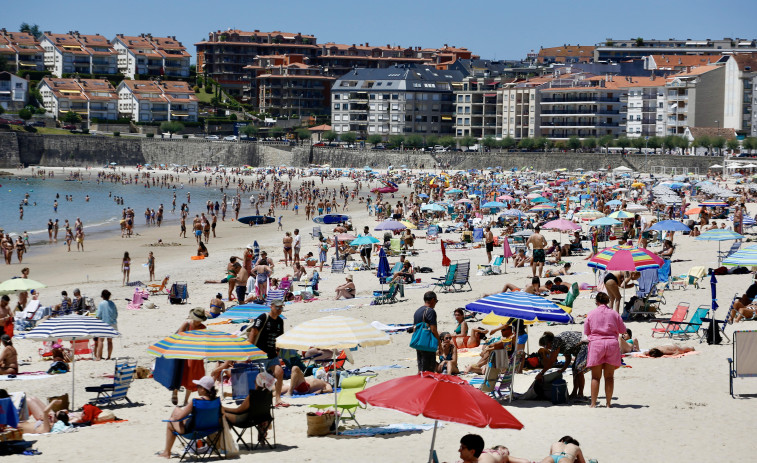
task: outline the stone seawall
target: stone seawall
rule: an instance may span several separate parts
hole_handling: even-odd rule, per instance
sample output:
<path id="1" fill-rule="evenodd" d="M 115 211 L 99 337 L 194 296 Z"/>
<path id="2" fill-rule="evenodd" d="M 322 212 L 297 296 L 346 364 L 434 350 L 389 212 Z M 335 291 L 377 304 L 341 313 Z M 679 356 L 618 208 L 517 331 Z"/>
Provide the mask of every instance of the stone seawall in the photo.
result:
<path id="1" fill-rule="evenodd" d="M 408 151 L 356 150 L 313 148 L 306 146 L 293 147 L 282 143 L 222 142 L 199 139 L 158 139 L 101 136 L 45 135 L 14 132 L 0 132 L 0 167 L 16 167 L 20 162 L 29 165 L 67 166 L 99 166 L 114 162 L 123 165 L 135 165 L 140 163 L 215 166 L 222 164 L 228 166 L 255 166 L 284 165 L 302 167 L 312 164 L 328 164 L 334 167 L 362 167 L 385 168 L 389 166 L 428 167 L 443 165 L 455 169 L 483 169 L 487 167 L 518 168 L 530 167 L 542 171 L 564 168 L 571 170 L 579 168 L 589 170 L 627 166 L 637 171 L 646 171 L 653 166 L 676 167 L 705 173 L 710 165 L 723 162 L 721 157 L 653 155 L 646 156 L 634 154 L 624 156 L 613 153 L 514 153 L 494 151 L 489 153 L 429 153 Z"/>

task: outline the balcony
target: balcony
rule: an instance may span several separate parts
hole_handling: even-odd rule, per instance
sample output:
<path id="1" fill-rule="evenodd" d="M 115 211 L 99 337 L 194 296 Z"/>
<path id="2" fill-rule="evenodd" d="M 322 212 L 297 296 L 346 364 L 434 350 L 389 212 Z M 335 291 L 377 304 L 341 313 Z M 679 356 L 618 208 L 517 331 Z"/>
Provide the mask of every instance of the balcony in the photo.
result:
<path id="1" fill-rule="evenodd" d="M 572 110 L 554 109 L 552 110 L 545 110 L 540 113 L 542 116 L 563 115 L 596 115 L 594 114 L 603 115 L 619 115 L 621 111 L 613 110 L 600 110 L 594 109 L 576 110 Z"/>
<path id="2" fill-rule="evenodd" d="M 620 98 L 597 97 L 591 96 L 577 96 L 579 97 L 555 98 L 542 98 L 541 103 L 551 104 L 570 103 L 578 103 L 582 102 L 586 103 L 599 102 L 620 102 Z"/>
<path id="3" fill-rule="evenodd" d="M 560 122 L 542 123 L 541 126 L 546 127 L 620 127 L 624 124 L 616 123 L 593 123 L 589 121 L 584 122 Z"/>

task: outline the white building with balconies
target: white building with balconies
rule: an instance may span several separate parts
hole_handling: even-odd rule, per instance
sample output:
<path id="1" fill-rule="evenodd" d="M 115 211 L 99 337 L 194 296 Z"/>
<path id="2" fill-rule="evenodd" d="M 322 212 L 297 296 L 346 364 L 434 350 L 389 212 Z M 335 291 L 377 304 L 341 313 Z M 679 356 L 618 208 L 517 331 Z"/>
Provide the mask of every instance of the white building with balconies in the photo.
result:
<path id="1" fill-rule="evenodd" d="M 118 54 L 105 37 L 98 34 L 92 35 L 83 35 L 76 31 L 71 31 L 67 34 L 53 34 L 47 30 L 40 40 L 40 44 L 44 51 L 44 67 L 55 76 L 61 78 L 65 74 L 102 75 L 113 75 L 118 74 Z"/>
<path id="2" fill-rule="evenodd" d="M 176 81 L 145 81 L 123 80 L 117 89 L 118 97 L 118 111 L 122 116 L 131 118 L 134 122 L 150 122 L 165 121 L 196 122 L 198 118 L 198 100 L 191 87 L 186 82 Z"/>
<path id="3" fill-rule="evenodd" d="M 118 116 L 118 99 L 114 88 L 106 79 L 85 79 L 57 78 L 45 77 L 40 83 L 38 88 L 43 99 L 43 104 L 47 112 L 59 120 L 69 112 L 74 112 L 80 115 L 83 120 L 99 119 L 104 120 L 116 120 Z"/>
<path id="4" fill-rule="evenodd" d="M 111 41 L 118 54 L 118 71 L 132 80 L 144 76 L 189 77 L 190 56 L 181 42 L 177 41 L 175 37 L 154 37 L 150 34 L 141 34 L 137 36 L 127 36 L 119 34 Z"/>

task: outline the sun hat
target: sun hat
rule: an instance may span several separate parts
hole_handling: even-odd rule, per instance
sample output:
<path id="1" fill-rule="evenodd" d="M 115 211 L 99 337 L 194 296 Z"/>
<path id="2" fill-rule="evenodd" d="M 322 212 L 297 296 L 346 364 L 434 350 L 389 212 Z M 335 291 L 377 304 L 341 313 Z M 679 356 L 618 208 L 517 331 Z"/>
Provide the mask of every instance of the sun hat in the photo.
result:
<path id="1" fill-rule="evenodd" d="M 201 379 L 197 380 L 192 380 L 193 384 L 197 385 L 209 391 L 213 390 L 215 386 L 215 382 L 213 378 L 209 376 L 203 376 Z"/>
<path id="2" fill-rule="evenodd" d="M 351 280 L 349 281 L 353 281 L 353 275 L 351 274 L 347 274 L 346 273 L 345 278 Z"/>
<path id="3" fill-rule="evenodd" d="M 252 244 L 248 244 L 246 247 L 247 249 L 252 250 L 254 249 Z"/>
<path id="4" fill-rule="evenodd" d="M 205 313 L 204 309 L 200 308 L 201 307 L 197 307 L 192 309 L 191 308 L 188 318 L 191 320 L 202 322 L 207 320 L 207 317 Z"/>

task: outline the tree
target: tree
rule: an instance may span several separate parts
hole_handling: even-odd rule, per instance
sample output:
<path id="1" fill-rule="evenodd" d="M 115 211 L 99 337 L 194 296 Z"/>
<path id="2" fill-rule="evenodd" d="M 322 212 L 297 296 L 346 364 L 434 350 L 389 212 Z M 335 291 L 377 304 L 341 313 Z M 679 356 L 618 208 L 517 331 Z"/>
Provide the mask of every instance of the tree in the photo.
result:
<path id="1" fill-rule="evenodd" d="M 407 137 L 405 141 L 405 145 L 416 149 L 421 148 L 424 146 L 424 141 L 422 135 L 412 134 Z"/>
<path id="2" fill-rule="evenodd" d="M 432 147 L 438 144 L 439 144 L 439 137 L 438 137 L 434 135 L 430 135 L 425 137 L 425 146 L 432 146 Z"/>
<path id="3" fill-rule="evenodd" d="M 381 135 L 373 134 L 375 135 L 370 135 L 366 138 L 366 142 L 374 146 L 374 147 L 383 141 Z"/>
<path id="4" fill-rule="evenodd" d="M 311 138 L 311 134 L 309 130 L 306 128 L 300 128 L 295 131 L 295 135 L 298 140 L 303 141 L 307 140 Z"/>
<path id="5" fill-rule="evenodd" d="M 662 140 L 662 144 L 665 149 L 669 151 L 672 150 L 677 147 L 677 140 L 675 136 L 673 135 L 668 135 Z"/>
<path id="6" fill-rule="evenodd" d="M 658 148 L 659 149 L 662 145 L 662 140 L 659 138 L 661 137 L 654 136 L 650 137 L 646 144 L 648 148 L 649 148 L 653 149 L 655 154 L 656 154 Z"/>
<path id="7" fill-rule="evenodd" d="M 349 145 L 354 144 L 354 143 L 357 139 L 357 135 L 353 132 L 346 132 L 341 135 L 340 138 L 341 141 Z"/>
<path id="8" fill-rule="evenodd" d="M 581 144 L 583 148 L 589 150 L 593 150 L 596 148 L 597 144 L 597 139 L 592 137 L 582 139 Z"/>
<path id="9" fill-rule="evenodd" d="M 637 138 L 632 139 L 631 143 L 633 147 L 637 149 L 639 153 L 641 153 L 643 148 L 645 148 L 647 140 L 645 138 L 639 137 L 635 137 Z"/>
<path id="10" fill-rule="evenodd" d="M 616 141 L 616 146 L 620 147 L 623 153 L 625 153 L 626 148 L 631 145 L 631 141 L 629 138 L 625 137 L 619 137 Z"/>
<path id="11" fill-rule="evenodd" d="M 567 144 L 568 149 L 575 151 L 581 147 L 581 142 L 579 138 L 575 136 L 573 136 L 568 139 Z"/>
<path id="12" fill-rule="evenodd" d="M 712 138 L 712 147 L 718 149 L 718 154 L 722 156 L 722 150 L 726 145 L 726 139 L 723 137 L 719 136 Z"/>
<path id="13" fill-rule="evenodd" d="M 2 115 L 5 111 L 4 107 L 1 104 L 0 106 L 0 115 Z"/>
<path id="14" fill-rule="evenodd" d="M 333 131 L 327 131 L 322 134 L 322 139 L 327 141 L 330 143 L 337 139 L 337 134 Z"/>
<path id="15" fill-rule="evenodd" d="M 641 37 L 639 37 L 635 39 L 635 43 L 637 47 L 642 47 L 644 44 L 644 39 Z"/>
<path id="16" fill-rule="evenodd" d="M 243 135 L 247 136 L 248 138 L 257 137 L 260 131 L 259 127 L 256 126 L 251 124 L 250 124 L 243 126 L 240 130 L 240 134 Z"/>
<path id="17" fill-rule="evenodd" d="M 461 146 L 466 146 L 464 147 L 468 148 L 476 143 L 476 139 L 473 137 L 469 136 L 465 136 L 460 139 L 460 142 Z"/>
<path id="18" fill-rule="evenodd" d="M 518 148 L 529 151 L 533 149 L 535 140 L 530 138 L 522 138 L 518 143 Z"/>
<path id="19" fill-rule="evenodd" d="M 0 55 L 0 72 L 5 71 L 10 71 L 10 69 L 7 64 L 7 60 L 4 55 Z"/>
<path id="20" fill-rule="evenodd" d="M 739 151 L 740 145 L 738 139 L 734 138 L 728 139 L 726 144 L 728 149 L 733 153 L 735 153 L 738 149 Z"/>
<path id="21" fill-rule="evenodd" d="M 512 149 L 517 146 L 517 142 L 513 137 L 507 136 L 500 141 L 500 147 L 504 149 L 508 150 Z"/>
<path id="22" fill-rule="evenodd" d="M 282 136 L 284 132 L 282 128 L 278 127 L 272 127 L 269 131 L 270 136 L 275 139 L 280 139 Z"/>
<path id="23" fill-rule="evenodd" d="M 545 153 L 547 150 L 553 146 L 553 145 L 552 141 L 545 137 L 540 137 L 536 139 L 535 138 L 533 146 L 534 150 L 538 151 L 542 149 L 543 149 Z"/>
<path id="24" fill-rule="evenodd" d="M 605 135 L 601 137 L 600 137 L 598 141 L 598 146 L 606 148 L 605 149 L 605 151 L 608 151 L 609 145 L 610 147 L 613 141 L 613 137 L 610 135 Z"/>
<path id="25" fill-rule="evenodd" d="M 160 124 L 160 130 L 165 133 L 169 133 L 171 139 L 175 133 L 180 133 L 184 129 L 184 125 L 180 122 L 176 121 L 165 121 Z"/>
<path id="26" fill-rule="evenodd" d="M 80 123 L 82 120 L 81 116 L 77 113 L 73 111 L 69 111 L 63 116 L 63 121 L 68 123 L 75 124 Z"/>
<path id="27" fill-rule="evenodd" d="M 398 149 L 401 148 L 404 143 L 405 139 L 405 137 L 401 135 L 394 135 L 389 138 L 389 142 L 390 146 L 394 149 Z"/>
<path id="28" fill-rule="evenodd" d="M 32 111 L 26 108 L 22 108 L 18 113 L 18 115 L 22 120 L 27 121 L 31 119 L 32 117 Z"/>
<path id="29" fill-rule="evenodd" d="M 31 25 L 25 22 L 23 22 L 19 28 L 19 31 L 28 33 L 32 35 L 37 39 L 41 38 L 42 32 L 37 24 L 33 24 L 35 25 Z"/>
<path id="30" fill-rule="evenodd" d="M 438 141 L 438 144 L 446 148 L 452 147 L 456 145 L 456 142 L 454 137 L 450 136 L 443 136 L 445 137 L 441 137 Z"/>
<path id="31" fill-rule="evenodd" d="M 490 136 L 488 136 L 484 138 L 482 142 L 483 146 L 489 149 L 493 148 L 497 146 L 497 140 Z"/>
<path id="32" fill-rule="evenodd" d="M 744 139 L 743 144 L 742 146 L 744 150 L 749 150 L 749 151 L 751 155 L 751 151 L 757 149 L 757 138 L 753 137 L 748 137 Z"/>
<path id="33" fill-rule="evenodd" d="M 237 119 L 237 115 L 235 113 L 231 113 L 229 116 L 229 120 L 236 121 Z"/>
<path id="34" fill-rule="evenodd" d="M 709 150 L 709 149 L 711 145 L 711 139 L 708 135 L 703 135 L 698 137 L 693 142 L 695 147 L 700 147 Z"/>

